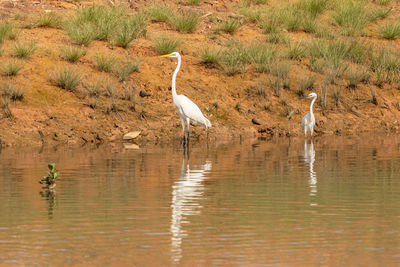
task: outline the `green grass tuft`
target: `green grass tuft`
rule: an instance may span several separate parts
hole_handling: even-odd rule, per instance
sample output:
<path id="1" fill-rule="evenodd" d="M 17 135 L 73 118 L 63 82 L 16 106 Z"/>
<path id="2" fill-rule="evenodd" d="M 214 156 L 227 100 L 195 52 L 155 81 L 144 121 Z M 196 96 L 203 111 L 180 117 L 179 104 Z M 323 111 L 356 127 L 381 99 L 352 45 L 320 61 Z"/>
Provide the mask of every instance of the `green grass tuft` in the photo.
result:
<path id="1" fill-rule="evenodd" d="M 77 62 L 80 58 L 86 55 L 87 51 L 84 49 L 72 46 L 67 46 L 69 47 L 63 47 L 61 50 L 61 57 L 70 62 L 73 63 Z"/>
<path id="2" fill-rule="evenodd" d="M 165 35 L 161 35 L 154 38 L 154 45 L 157 52 L 161 54 L 168 54 L 173 52 L 176 51 L 182 42 L 182 40 L 174 36 Z"/>
<path id="3" fill-rule="evenodd" d="M 15 44 L 14 49 L 13 47 L 14 54 L 16 57 L 23 58 L 28 58 L 33 54 L 36 49 L 36 44 L 33 42 L 28 42 L 30 43 L 24 42 L 26 43 L 19 43 Z"/>
<path id="4" fill-rule="evenodd" d="M 239 20 L 239 19 L 234 18 L 230 18 L 222 23 L 222 25 L 220 29 L 225 32 L 232 34 L 239 28 L 241 24 Z"/>
<path id="5" fill-rule="evenodd" d="M 112 71 L 116 60 L 114 56 L 107 56 L 103 54 L 97 54 L 95 57 L 97 67 L 99 71 L 110 72 Z"/>
<path id="6" fill-rule="evenodd" d="M 50 78 L 50 81 L 54 83 L 57 86 L 63 89 L 70 91 L 76 91 L 78 86 L 79 86 L 81 79 L 81 74 L 77 69 L 67 68 L 63 68 L 65 69 L 60 69 L 54 72 Z"/>
<path id="7" fill-rule="evenodd" d="M 221 49 L 206 47 L 200 50 L 201 62 L 205 64 L 216 64 L 220 63 L 222 55 L 222 53 Z"/>
<path id="8" fill-rule="evenodd" d="M 4 65 L 3 67 L 3 71 L 5 76 L 14 76 L 18 74 L 18 73 L 22 68 L 22 64 L 20 62 L 16 61 L 11 61 Z"/>
<path id="9" fill-rule="evenodd" d="M 387 23 L 379 29 L 379 32 L 383 38 L 391 40 L 398 38 L 400 35 L 400 23 Z"/>
<path id="10" fill-rule="evenodd" d="M 49 12 L 47 13 L 41 14 L 36 23 L 37 26 L 40 27 L 49 27 L 58 28 L 62 25 L 62 21 L 60 17 L 54 12 Z"/>
<path id="11" fill-rule="evenodd" d="M 150 6 L 146 9 L 146 13 L 152 22 L 167 22 L 172 16 L 174 11 L 166 4 L 161 4 L 155 5 L 155 4 Z"/>
<path id="12" fill-rule="evenodd" d="M 170 19 L 170 23 L 174 26 L 176 30 L 180 32 L 185 33 L 193 32 L 197 25 L 199 17 L 200 17 L 198 13 L 194 11 L 180 11 L 173 15 Z"/>

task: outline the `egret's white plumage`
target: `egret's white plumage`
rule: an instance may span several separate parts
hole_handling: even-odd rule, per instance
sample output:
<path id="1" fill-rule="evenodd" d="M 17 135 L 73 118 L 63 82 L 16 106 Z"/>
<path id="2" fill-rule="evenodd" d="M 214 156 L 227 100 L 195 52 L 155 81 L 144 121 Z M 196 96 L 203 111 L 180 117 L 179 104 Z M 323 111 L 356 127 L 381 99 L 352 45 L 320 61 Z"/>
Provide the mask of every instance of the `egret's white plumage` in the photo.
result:
<path id="1" fill-rule="evenodd" d="M 205 126 L 207 129 L 212 126 L 210 122 L 203 114 L 198 106 L 187 97 L 184 95 L 177 95 L 176 90 L 176 77 L 179 71 L 181 64 L 181 57 L 177 51 L 167 55 L 163 55 L 162 57 L 172 57 L 178 59 L 178 63 L 176 68 L 173 74 L 172 81 L 172 95 L 173 101 L 176 107 L 180 117 L 182 125 L 183 133 L 183 139 L 185 142 L 185 122 L 187 126 L 187 138 L 189 141 L 189 129 L 190 123 L 197 126 L 197 124 Z"/>
<path id="2" fill-rule="evenodd" d="M 313 105 L 317 98 L 317 94 L 315 93 L 311 93 L 305 98 L 313 98 L 313 99 L 310 105 L 310 112 L 303 117 L 302 120 L 301 124 L 302 130 L 304 133 L 307 138 L 307 132 L 310 132 L 312 138 L 313 135 L 315 123 L 315 117 L 313 113 Z"/>

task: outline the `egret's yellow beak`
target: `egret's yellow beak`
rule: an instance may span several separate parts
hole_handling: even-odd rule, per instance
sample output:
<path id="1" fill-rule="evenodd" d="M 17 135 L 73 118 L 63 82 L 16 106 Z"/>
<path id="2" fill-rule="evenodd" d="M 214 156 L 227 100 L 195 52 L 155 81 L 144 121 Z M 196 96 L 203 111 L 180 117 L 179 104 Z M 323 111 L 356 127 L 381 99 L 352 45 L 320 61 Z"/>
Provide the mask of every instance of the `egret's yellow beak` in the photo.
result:
<path id="1" fill-rule="evenodd" d="M 169 57 L 173 54 L 168 54 L 160 56 L 161 57 Z"/>

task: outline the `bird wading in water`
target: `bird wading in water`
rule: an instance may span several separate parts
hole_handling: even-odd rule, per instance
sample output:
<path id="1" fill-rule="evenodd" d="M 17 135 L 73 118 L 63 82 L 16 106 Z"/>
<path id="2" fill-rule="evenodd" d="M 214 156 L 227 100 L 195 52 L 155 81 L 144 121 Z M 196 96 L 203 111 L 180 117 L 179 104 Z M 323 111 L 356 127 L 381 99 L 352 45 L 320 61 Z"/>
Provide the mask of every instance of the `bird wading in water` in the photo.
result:
<path id="1" fill-rule="evenodd" d="M 178 95 L 176 92 L 176 77 L 180 69 L 181 65 L 181 55 L 177 52 L 173 52 L 173 53 L 161 56 L 162 57 L 166 57 L 177 58 L 178 60 L 177 66 L 173 74 L 172 79 L 172 96 L 173 102 L 176 107 L 180 117 L 182 126 L 183 145 L 185 145 L 186 141 L 189 142 L 189 130 L 190 124 L 197 125 L 197 124 L 205 126 L 208 132 L 208 128 L 212 126 L 210 122 L 203 114 L 198 106 L 187 97 L 184 95 Z M 185 122 L 187 125 L 187 136 L 185 139 Z"/>
<path id="2" fill-rule="evenodd" d="M 310 132 L 311 136 L 312 139 L 314 130 L 315 122 L 315 117 L 313 111 L 313 105 L 317 98 L 317 94 L 315 93 L 310 93 L 309 95 L 304 98 L 313 98 L 313 99 L 310 105 L 310 109 L 309 113 L 305 115 L 302 119 L 301 126 L 303 131 L 305 135 L 306 138 L 307 136 L 307 132 Z"/>

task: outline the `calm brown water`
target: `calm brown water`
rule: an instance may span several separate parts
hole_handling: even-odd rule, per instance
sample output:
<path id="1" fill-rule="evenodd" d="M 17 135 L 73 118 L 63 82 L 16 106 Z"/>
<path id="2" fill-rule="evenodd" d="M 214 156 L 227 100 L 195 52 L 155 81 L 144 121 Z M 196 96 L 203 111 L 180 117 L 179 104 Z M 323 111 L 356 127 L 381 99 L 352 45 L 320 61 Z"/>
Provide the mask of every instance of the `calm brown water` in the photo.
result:
<path id="1" fill-rule="evenodd" d="M 0 266 L 203 266 L 213 265 L 234 266 L 400 266 L 400 137 L 375 138 L 371 137 L 350 138 L 342 137 L 326 137 L 307 144 L 302 139 L 290 140 L 228 142 L 217 144 L 192 144 L 189 161 L 184 159 L 181 147 L 177 144 L 132 150 L 125 149 L 119 145 L 96 148 L 27 150 L 3 149 L 0 154 Z M 54 194 L 45 193 L 37 182 L 47 173 L 47 163 L 55 162 L 61 176 Z"/>

